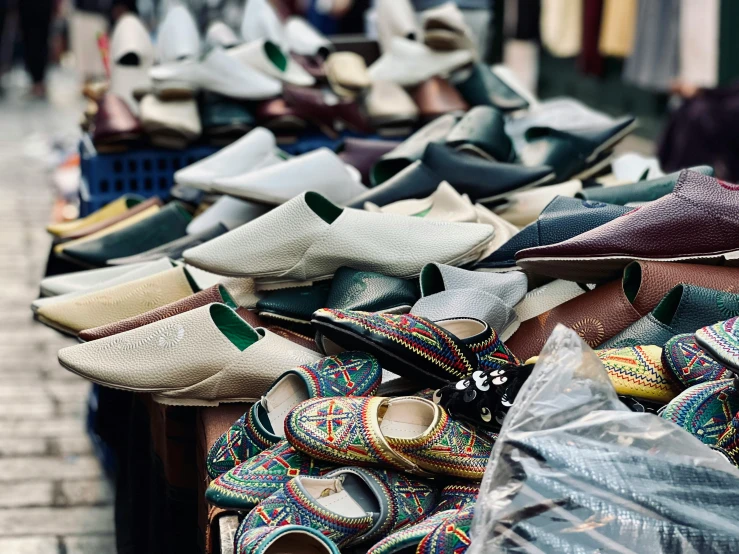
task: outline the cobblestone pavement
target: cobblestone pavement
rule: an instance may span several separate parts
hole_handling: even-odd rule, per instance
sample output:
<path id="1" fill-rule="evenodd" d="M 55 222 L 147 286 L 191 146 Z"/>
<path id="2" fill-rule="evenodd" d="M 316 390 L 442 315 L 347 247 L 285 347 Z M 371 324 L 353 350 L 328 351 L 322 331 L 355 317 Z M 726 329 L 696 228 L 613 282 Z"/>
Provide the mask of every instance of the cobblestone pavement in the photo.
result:
<path id="1" fill-rule="evenodd" d="M 53 136 L 73 133 L 81 108 L 75 87 L 58 74 L 52 80 L 50 102 L 29 101 L 21 97 L 20 91 L 12 90 L 0 102 L 0 275 L 0 554 L 103 554 L 114 552 L 112 495 L 83 428 L 89 384 L 64 370 L 56 362 L 56 350 L 74 342 L 31 320 L 29 303 L 36 298 L 50 242 L 44 228 L 50 217 L 53 199 L 50 174 L 41 160 L 33 154 Z"/>

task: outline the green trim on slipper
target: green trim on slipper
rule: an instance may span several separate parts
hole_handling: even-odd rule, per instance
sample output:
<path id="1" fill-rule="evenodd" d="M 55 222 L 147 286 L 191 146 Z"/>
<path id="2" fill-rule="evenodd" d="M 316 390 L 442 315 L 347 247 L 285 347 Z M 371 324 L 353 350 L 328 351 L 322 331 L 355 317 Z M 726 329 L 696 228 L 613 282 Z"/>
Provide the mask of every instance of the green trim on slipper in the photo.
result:
<path id="1" fill-rule="evenodd" d="M 244 350 L 259 340 L 259 336 L 255 330 L 235 313 L 232 309 L 223 304 L 213 304 L 210 308 L 210 314 L 213 321 L 220 331 L 240 350 Z"/>

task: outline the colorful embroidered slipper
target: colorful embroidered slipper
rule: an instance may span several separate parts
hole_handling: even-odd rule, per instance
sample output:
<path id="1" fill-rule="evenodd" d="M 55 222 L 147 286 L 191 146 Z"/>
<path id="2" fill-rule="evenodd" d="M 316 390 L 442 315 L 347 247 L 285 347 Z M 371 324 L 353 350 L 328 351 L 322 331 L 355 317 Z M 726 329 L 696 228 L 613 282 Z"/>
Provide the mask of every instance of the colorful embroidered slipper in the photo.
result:
<path id="1" fill-rule="evenodd" d="M 708 382 L 694 386 L 686 390 L 670 402 L 661 413 L 661 417 L 673 422 L 698 438 L 704 443 L 712 446 L 716 444 L 720 435 L 724 433 L 735 414 L 739 413 L 739 395 L 733 380 L 726 380 Z"/>
<path id="2" fill-rule="evenodd" d="M 384 398 L 350 398 L 314 399 L 303 402 L 289 413 L 285 422 L 285 434 L 288 441 L 297 449 L 313 457 L 341 465 L 384 466 L 422 475 L 444 475 L 475 480 L 481 480 L 494 444 L 480 433 L 449 417 L 444 409 L 430 401 L 416 397 Z"/>
<path id="3" fill-rule="evenodd" d="M 713 449 L 721 453 L 734 465 L 739 467 L 739 414 L 736 414 L 726 429 L 720 436 L 716 444 Z"/>
<path id="4" fill-rule="evenodd" d="M 472 503 L 461 509 L 443 522 L 433 531 L 421 541 L 416 551 L 416 554 L 462 554 L 466 552 L 471 542 L 470 531 L 473 519 L 475 503 Z"/>
<path id="5" fill-rule="evenodd" d="M 312 324 L 317 333 L 316 343 L 324 350 L 332 350 L 337 344 L 340 349 L 355 349 L 369 352 L 378 359 L 383 368 L 421 383 L 439 386 L 465 378 L 477 370 L 496 369 L 504 365 L 519 362 L 499 339 L 495 331 L 481 320 L 470 318 L 454 318 L 432 322 L 424 318 L 410 314 L 397 315 L 326 309 L 313 313 Z"/>
<path id="6" fill-rule="evenodd" d="M 275 444 L 284 437 L 284 419 L 289 410 L 307 398 L 342 396 L 372 396 L 378 388 L 382 377 L 382 370 L 377 360 L 370 355 L 360 352 L 344 352 L 335 356 L 329 356 L 286 372 L 273 384 L 262 399 L 254 404 L 249 411 L 216 441 L 209 451 L 206 464 L 209 475 L 214 478 Z"/>
<path id="7" fill-rule="evenodd" d="M 709 356 L 704 349 L 697 345 L 694 333 L 676 335 L 666 343 L 663 349 L 663 362 L 665 366 L 680 383 L 686 388 L 702 383 L 730 378 L 734 375 L 726 367 Z"/>
<path id="8" fill-rule="evenodd" d="M 505 365 L 500 368 L 474 372 L 470 377 L 438 389 L 434 394 L 433 401 L 447 410 L 452 417 L 470 424 L 493 430 L 499 430 L 508 411 L 512 405 L 518 392 L 530 375 L 535 364 L 528 365 Z"/>
<path id="9" fill-rule="evenodd" d="M 615 389 L 618 394 L 657 403 L 666 404 L 678 395 L 684 388 L 674 379 L 671 372 L 665 368 L 662 362 L 662 348 L 655 346 L 635 346 L 629 347 L 599 350 L 596 353 L 605 367 Z"/>
<path id="10" fill-rule="evenodd" d="M 385 536 L 391 532 L 419 521 L 432 511 L 437 497 L 436 491 L 426 482 L 402 473 L 386 470 L 377 470 L 354 467 L 346 467 L 331 472 L 323 477 L 297 477 L 288 482 L 282 489 L 260 503 L 245 518 L 237 531 L 237 543 L 241 543 L 241 535 L 251 530 L 266 526 L 303 525 L 320 531 L 340 548 Z"/>
<path id="11" fill-rule="evenodd" d="M 696 343 L 705 350 L 708 355 L 720 363 L 724 364 L 727 368 L 735 373 L 739 373 L 739 316 L 710 326 L 703 327 L 695 333 Z"/>
<path id="12" fill-rule="evenodd" d="M 247 531 L 237 537 L 236 544 L 237 554 L 284 554 L 291 553 L 318 554 L 340 554 L 336 545 L 319 531 L 309 527 L 294 525 L 287 525 L 278 527 L 261 527 Z"/>
<path id="13" fill-rule="evenodd" d="M 479 485 L 450 485 L 441 490 L 440 501 L 433 513 L 427 518 L 415 524 L 401 529 L 382 539 L 368 550 L 366 554 L 411 554 L 416 552 L 416 548 L 422 540 L 442 523 L 456 514 L 458 510 L 476 501 L 479 490 Z"/>
<path id="14" fill-rule="evenodd" d="M 285 483 L 298 476 L 315 477 L 335 469 L 334 465 L 316 460 L 294 449 L 287 441 L 283 440 L 272 447 L 243 462 L 215 479 L 208 486 L 205 493 L 206 501 L 221 508 L 247 511 L 282 488 Z"/>

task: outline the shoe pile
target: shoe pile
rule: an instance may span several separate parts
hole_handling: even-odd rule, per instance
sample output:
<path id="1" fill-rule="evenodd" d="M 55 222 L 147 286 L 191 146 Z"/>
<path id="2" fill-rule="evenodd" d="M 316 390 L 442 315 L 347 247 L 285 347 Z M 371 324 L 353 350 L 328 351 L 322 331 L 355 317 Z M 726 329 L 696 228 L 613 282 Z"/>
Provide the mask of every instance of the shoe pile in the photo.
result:
<path id="1" fill-rule="evenodd" d="M 213 407 L 243 401 L 253 405 L 209 448 L 207 502 L 244 515 L 235 540 L 239 553 L 308 551 L 333 552 L 359 544 L 374 554 L 465 552 L 479 486 L 499 430 L 553 328 L 561 323 L 575 330 L 599 355 L 624 403 L 633 410 L 655 412 L 691 432 L 739 466 L 739 400 L 733 373 L 739 373 L 739 254 L 739 187 L 713 178 L 706 167 L 634 182 L 603 185 L 593 178 L 610 164 L 614 146 L 634 128 L 634 118 L 611 119 L 569 99 L 530 104 L 479 63 L 458 87 L 475 107 L 463 114 L 443 113 L 401 143 L 349 139 L 339 154 L 325 148 L 291 158 L 279 150 L 274 132 L 260 126 L 210 157 L 176 172 L 176 182 L 219 198 L 210 207 L 126 195 L 81 220 L 49 226 L 56 240 L 54 254 L 86 270 L 45 278 L 32 310 L 39 321 L 81 340 L 57 354 L 62 367 L 102 386 L 148 394 L 165 405 Z M 315 56 L 331 47 L 299 20 L 289 21 L 287 39 L 276 16 L 245 19 L 242 43 L 223 24 L 210 27 L 205 56 L 187 10 L 174 8 L 160 29 L 158 65 L 150 69 L 154 89 L 140 105 L 140 116 L 190 103 L 193 90 L 204 89 L 239 98 L 275 96 L 307 108 L 304 114 L 339 113 L 319 89 L 306 87 L 324 74 L 334 93 L 352 104 L 364 89 L 395 91 L 451 71 L 473 60 L 466 29 L 445 8 L 424 17 L 425 43 L 412 40 L 401 16 L 381 32 L 386 50 L 368 72 L 359 58 L 337 51 L 317 65 Z M 149 75 L 147 47 L 134 18 L 125 17 L 115 33 L 139 33 L 140 41 L 127 40 L 124 56 L 114 40 L 114 90 L 123 99 L 122 74 Z M 284 38 L 300 56 L 287 57 L 279 45 Z"/>

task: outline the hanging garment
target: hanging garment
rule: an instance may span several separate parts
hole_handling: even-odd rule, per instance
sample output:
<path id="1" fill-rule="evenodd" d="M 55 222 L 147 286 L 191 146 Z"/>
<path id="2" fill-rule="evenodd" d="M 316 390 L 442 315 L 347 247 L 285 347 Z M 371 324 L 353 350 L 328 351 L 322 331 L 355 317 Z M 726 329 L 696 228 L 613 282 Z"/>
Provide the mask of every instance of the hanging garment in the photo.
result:
<path id="1" fill-rule="evenodd" d="M 636 34 L 634 48 L 625 65 L 624 76 L 625 80 L 639 87 L 657 92 L 667 92 L 672 82 L 678 75 L 679 67 L 680 0 L 650 0 L 639 2 Z"/>
<path id="2" fill-rule="evenodd" d="M 680 46 L 680 80 L 698 87 L 713 88 L 718 84 L 719 21 L 720 8 L 721 0 L 681 0 Z"/>
<path id="3" fill-rule="evenodd" d="M 540 28 L 542 43 L 553 56 L 560 57 L 572 57 L 577 55 L 581 49 L 583 10 L 583 0 L 542 0 L 541 7 L 541 13 Z"/>
<path id="4" fill-rule="evenodd" d="M 601 31 L 601 26 L 603 6 L 603 0 L 584 0 L 582 26 L 582 49 L 579 58 L 579 66 L 582 73 L 599 76 L 603 73 L 603 60 L 599 48 L 599 39 Z"/>
<path id="5" fill-rule="evenodd" d="M 625 58 L 629 56 L 633 49 L 636 25 L 637 5 L 637 0 L 604 0 L 599 49 L 602 55 Z"/>

